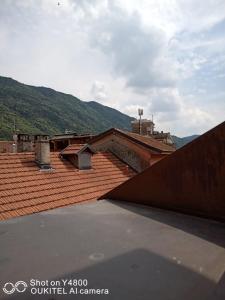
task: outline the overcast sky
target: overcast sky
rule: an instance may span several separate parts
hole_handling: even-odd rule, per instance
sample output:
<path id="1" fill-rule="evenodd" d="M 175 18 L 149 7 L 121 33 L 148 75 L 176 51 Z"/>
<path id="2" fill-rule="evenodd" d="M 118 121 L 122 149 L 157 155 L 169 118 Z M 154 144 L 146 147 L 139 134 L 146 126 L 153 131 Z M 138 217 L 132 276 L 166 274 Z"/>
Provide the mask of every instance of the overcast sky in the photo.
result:
<path id="1" fill-rule="evenodd" d="M 202 133 L 225 120 L 225 0 L 123 0 L 119 1 L 103 0 L 0 0 L 0 75 L 10 77 L 27 84 L 50 87 L 63 92 L 72 94 L 86 101 L 94 100 L 117 109 L 132 116 L 136 116 L 138 107 L 144 108 L 144 117 L 150 118 L 153 113 L 157 129 L 171 132 L 179 136 Z"/>

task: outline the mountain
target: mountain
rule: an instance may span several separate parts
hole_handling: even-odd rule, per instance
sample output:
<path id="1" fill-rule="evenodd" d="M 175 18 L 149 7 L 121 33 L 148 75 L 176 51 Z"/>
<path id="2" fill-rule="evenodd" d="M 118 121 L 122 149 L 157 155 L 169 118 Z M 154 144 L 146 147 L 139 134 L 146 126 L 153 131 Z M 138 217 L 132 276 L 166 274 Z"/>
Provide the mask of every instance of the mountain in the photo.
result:
<path id="1" fill-rule="evenodd" d="M 30 86 L 19 82 L 10 78 L 0 76 L 0 139 L 11 139 L 14 126 L 21 132 L 37 134 L 42 133 L 51 135 L 64 132 L 66 129 L 78 133 L 97 133 L 113 127 L 130 130 L 130 125 L 132 118 L 116 110 L 93 101 L 87 102 L 81 100 L 71 95 L 59 92 L 49 88 Z"/>
<path id="2" fill-rule="evenodd" d="M 186 144 L 190 142 L 199 136 L 200 135 L 193 135 L 181 138 L 176 136 L 172 135 L 172 138 L 176 146 L 176 149 L 178 149 L 185 145 Z"/>

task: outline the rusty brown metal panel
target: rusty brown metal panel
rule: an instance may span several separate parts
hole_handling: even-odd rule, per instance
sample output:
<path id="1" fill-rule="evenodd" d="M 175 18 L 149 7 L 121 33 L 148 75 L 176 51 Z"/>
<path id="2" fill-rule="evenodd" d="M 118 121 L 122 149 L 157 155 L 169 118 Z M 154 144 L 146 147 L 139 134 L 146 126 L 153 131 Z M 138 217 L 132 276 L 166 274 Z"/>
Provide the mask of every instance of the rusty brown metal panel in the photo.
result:
<path id="1" fill-rule="evenodd" d="M 149 205 L 183 212 L 218 219 L 225 221 L 225 122 L 222 123 L 159 162 L 108 193 L 100 198 L 121 200 Z"/>

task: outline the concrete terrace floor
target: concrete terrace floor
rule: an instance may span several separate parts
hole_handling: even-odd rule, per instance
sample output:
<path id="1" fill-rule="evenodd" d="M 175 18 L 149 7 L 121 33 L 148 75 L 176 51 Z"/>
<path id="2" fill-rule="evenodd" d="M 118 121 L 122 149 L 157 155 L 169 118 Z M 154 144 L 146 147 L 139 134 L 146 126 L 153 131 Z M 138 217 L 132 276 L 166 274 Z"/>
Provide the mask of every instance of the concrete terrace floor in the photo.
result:
<path id="1" fill-rule="evenodd" d="M 0 280 L 1 284 L 0 299 L 91 299 L 140 300 L 144 299 L 153 300 L 181 300 L 225 299 L 225 225 L 217 222 L 153 208 L 119 202 L 113 202 L 104 200 L 66 207 L 0 222 Z M 59 280 L 67 278 L 88 279 L 88 288 L 94 288 L 109 289 L 110 295 L 41 295 L 31 295 L 29 286 L 25 293 L 16 293 L 6 296 L 1 289 L 6 281 L 15 282 L 21 280 L 29 283 L 30 279 L 49 280 Z"/>

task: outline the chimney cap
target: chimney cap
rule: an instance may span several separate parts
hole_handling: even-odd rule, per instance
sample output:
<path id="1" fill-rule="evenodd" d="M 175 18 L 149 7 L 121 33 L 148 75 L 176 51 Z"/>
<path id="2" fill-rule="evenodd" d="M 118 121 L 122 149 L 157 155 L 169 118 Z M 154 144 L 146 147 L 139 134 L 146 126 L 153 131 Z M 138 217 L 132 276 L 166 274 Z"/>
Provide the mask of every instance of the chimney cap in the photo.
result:
<path id="1" fill-rule="evenodd" d="M 34 140 L 37 141 L 43 141 L 41 140 L 49 141 L 49 135 L 41 134 L 36 134 L 38 135 L 34 135 Z"/>

